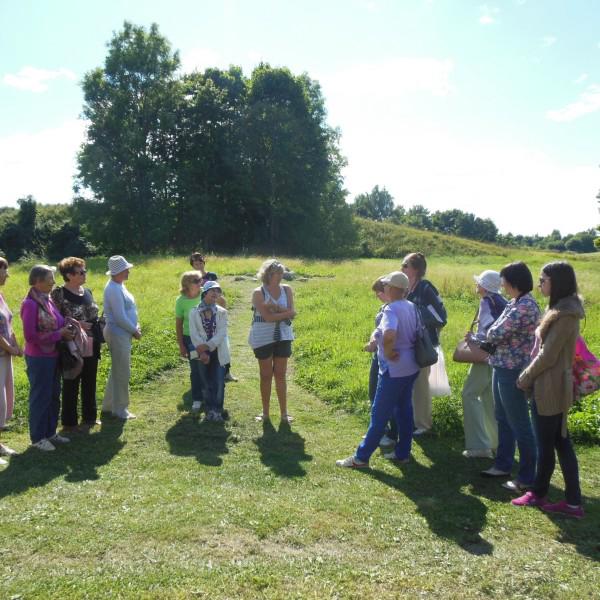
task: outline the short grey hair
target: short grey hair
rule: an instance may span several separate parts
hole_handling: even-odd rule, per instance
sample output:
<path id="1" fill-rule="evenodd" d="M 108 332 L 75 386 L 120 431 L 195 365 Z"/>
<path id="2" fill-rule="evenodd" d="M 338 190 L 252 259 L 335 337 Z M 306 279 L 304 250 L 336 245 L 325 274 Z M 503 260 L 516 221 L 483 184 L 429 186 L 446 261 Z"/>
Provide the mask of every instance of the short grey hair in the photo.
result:
<path id="1" fill-rule="evenodd" d="M 56 270 L 56 268 L 47 265 L 39 264 L 33 266 L 29 274 L 29 285 L 33 286 L 37 283 L 46 279 L 49 273 L 53 274 Z"/>
<path id="2" fill-rule="evenodd" d="M 269 259 L 262 263 L 257 274 L 257 277 L 263 284 L 268 285 L 270 282 L 271 277 L 274 273 L 279 272 L 284 273 L 285 269 L 282 263 L 275 259 Z"/>

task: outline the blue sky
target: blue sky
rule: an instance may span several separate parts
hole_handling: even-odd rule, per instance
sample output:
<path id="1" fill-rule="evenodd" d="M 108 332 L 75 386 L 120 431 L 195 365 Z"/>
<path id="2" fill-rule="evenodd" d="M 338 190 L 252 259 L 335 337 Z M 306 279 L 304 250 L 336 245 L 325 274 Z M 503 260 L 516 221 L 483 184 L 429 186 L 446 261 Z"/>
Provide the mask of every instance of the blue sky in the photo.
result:
<path id="1" fill-rule="evenodd" d="M 322 84 L 330 124 L 342 129 L 341 148 L 349 163 L 343 174 L 350 198 L 377 185 L 384 187 L 405 207 L 421 203 L 432 211 L 458 208 L 493 220 L 502 232 L 546 234 L 557 228 L 564 235 L 600 224 L 595 198 L 600 186 L 600 13 L 592 0 L 508 0 L 484 3 L 467 0 L 337 0 L 305 1 L 105 0 L 101 3 L 65 0 L 0 0 L 0 206 L 14 205 L 19 197 L 32 193 L 41 203 L 69 201 L 77 149 L 85 135 L 85 123 L 79 119 L 83 100 L 79 83 L 86 72 L 104 63 L 107 42 L 125 19 L 146 26 L 155 21 L 180 55 L 183 71 L 240 64 L 248 76 L 260 60 L 308 74 Z"/>

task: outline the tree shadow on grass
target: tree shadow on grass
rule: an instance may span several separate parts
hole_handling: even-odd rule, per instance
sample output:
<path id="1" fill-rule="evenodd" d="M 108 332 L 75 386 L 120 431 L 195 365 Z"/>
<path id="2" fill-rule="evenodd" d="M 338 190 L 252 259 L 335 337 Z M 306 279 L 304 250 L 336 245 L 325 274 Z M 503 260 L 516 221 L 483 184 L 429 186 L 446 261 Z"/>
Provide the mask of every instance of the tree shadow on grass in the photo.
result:
<path id="1" fill-rule="evenodd" d="M 58 446 L 54 452 L 45 452 L 29 447 L 24 453 L 11 458 L 9 465 L 0 472 L 0 498 L 22 493 L 32 488 L 43 487 L 54 479 L 64 476 L 65 480 L 73 483 L 89 480 L 96 480 L 100 478 L 98 468 L 108 463 L 118 454 L 125 444 L 120 438 L 125 422 L 119 419 L 107 417 L 103 421 L 100 429 L 89 434 L 76 434 L 71 437 L 71 443 Z"/>
<path id="2" fill-rule="evenodd" d="M 305 439 L 297 433 L 293 431 L 287 422 L 281 422 L 277 431 L 270 420 L 262 422 L 263 436 L 254 440 L 259 450 L 262 463 L 273 471 L 278 476 L 291 478 L 305 476 L 306 472 L 300 462 L 312 461 L 312 456 L 307 454 L 305 450 Z"/>
<path id="3" fill-rule="evenodd" d="M 397 465 L 400 474 L 391 474 L 374 469 L 362 471 L 383 483 L 404 493 L 415 505 L 419 514 L 425 518 L 431 531 L 438 536 L 453 542 L 472 555 L 490 555 L 493 551 L 493 545 L 482 537 L 481 533 L 486 523 L 487 508 L 480 499 L 464 491 L 465 481 L 469 479 L 458 465 L 458 454 L 446 444 L 432 439 L 424 439 L 419 442 L 425 454 L 431 462 L 431 466 L 425 466 L 413 460 L 405 465 Z"/>
<path id="4" fill-rule="evenodd" d="M 228 453 L 227 441 L 231 434 L 226 428 L 225 423 L 207 422 L 199 419 L 199 415 L 185 412 L 186 398 L 189 394 L 191 406 L 191 393 L 187 392 L 182 398 L 183 403 L 178 408 L 182 413 L 177 421 L 167 432 L 165 437 L 169 445 L 171 454 L 179 456 L 194 456 L 199 463 L 209 466 L 220 466 L 223 462 L 222 455 Z"/>

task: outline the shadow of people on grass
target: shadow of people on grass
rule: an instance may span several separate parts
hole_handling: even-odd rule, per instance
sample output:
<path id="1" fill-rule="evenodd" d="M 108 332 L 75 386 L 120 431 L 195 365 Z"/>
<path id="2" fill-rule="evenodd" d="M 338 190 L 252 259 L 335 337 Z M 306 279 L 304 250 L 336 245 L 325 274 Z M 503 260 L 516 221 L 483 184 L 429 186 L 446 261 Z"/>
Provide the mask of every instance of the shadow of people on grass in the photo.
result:
<path id="1" fill-rule="evenodd" d="M 25 492 L 29 489 L 46 485 L 54 479 L 64 476 L 66 481 L 75 483 L 87 480 L 96 480 L 100 478 L 98 467 L 108 464 L 121 450 L 125 443 L 120 439 L 125 421 L 108 417 L 103 420 L 100 430 L 85 434 L 74 434 L 69 444 L 59 445 L 54 452 L 45 452 L 30 447 L 20 455 L 11 458 L 9 465 L 0 472 L 0 498 Z"/>
<path id="2" fill-rule="evenodd" d="M 475 555 L 491 555 L 494 546 L 482 537 L 481 533 L 486 523 L 487 509 L 483 502 L 475 496 L 465 493 L 464 488 L 470 477 L 459 464 L 460 451 L 449 446 L 448 440 L 440 441 L 430 438 L 420 440 L 419 443 L 427 458 L 432 462 L 431 466 L 426 466 L 414 460 L 404 465 L 397 465 L 398 474 L 391 474 L 375 469 L 367 469 L 363 472 L 387 485 L 400 491 L 413 501 L 418 511 L 426 520 L 431 531 L 439 537 L 452 541 L 469 553 Z"/>
<path id="3" fill-rule="evenodd" d="M 293 431 L 287 422 L 281 422 L 278 431 L 273 425 L 270 419 L 262 422 L 263 436 L 254 440 L 260 452 L 261 462 L 279 476 L 292 478 L 305 476 L 306 472 L 300 462 L 312 461 L 312 456 L 307 454 L 305 450 L 305 439 L 297 433 Z"/>
<path id="4" fill-rule="evenodd" d="M 165 436 L 170 448 L 171 454 L 179 456 L 194 456 L 199 463 L 209 466 L 220 466 L 223 462 L 222 455 L 228 453 L 227 441 L 231 434 L 226 428 L 224 422 L 207 422 L 199 419 L 199 415 L 195 415 L 188 413 L 182 413 L 176 423 L 167 431 Z"/>

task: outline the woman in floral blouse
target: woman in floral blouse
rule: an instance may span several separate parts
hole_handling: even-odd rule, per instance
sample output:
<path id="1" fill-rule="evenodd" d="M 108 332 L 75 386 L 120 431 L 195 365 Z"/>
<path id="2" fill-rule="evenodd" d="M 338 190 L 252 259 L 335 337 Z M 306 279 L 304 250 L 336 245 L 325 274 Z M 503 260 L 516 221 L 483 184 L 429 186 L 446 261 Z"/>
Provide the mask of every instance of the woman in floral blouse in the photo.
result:
<path id="1" fill-rule="evenodd" d="M 80 375 L 74 379 L 63 379 L 61 423 L 65 432 L 80 431 L 87 432 L 97 424 L 96 383 L 98 363 L 100 356 L 100 341 L 98 318 L 98 306 L 94 300 L 91 290 L 84 287 L 86 280 L 86 264 L 83 259 L 75 257 L 68 257 L 60 261 L 58 268 L 65 282 L 63 286 L 57 287 L 51 292 L 52 299 L 63 317 L 70 317 L 78 321 L 85 332 L 93 338 L 93 349 L 89 356 L 83 356 L 83 367 Z M 81 423 L 78 428 L 78 416 L 77 405 L 80 385 L 81 387 Z"/>
<path id="2" fill-rule="evenodd" d="M 540 319 L 540 310 L 531 293 L 533 286 L 533 279 L 530 271 L 524 262 L 515 262 L 504 267 L 500 272 L 501 279 L 506 295 L 511 299 L 501 315 L 488 330 L 487 340 L 496 346 L 496 351 L 490 356 L 490 363 L 493 368 L 492 383 L 496 417 L 498 425 L 498 447 L 494 465 L 480 474 L 485 477 L 503 477 L 510 476 L 514 460 L 515 446 L 519 447 L 519 467 L 516 479 L 505 482 L 503 486 L 510 490 L 519 492 L 532 485 L 535 478 L 536 457 L 537 453 L 528 404 L 523 391 L 517 387 L 517 381 L 522 370 L 529 364 L 531 351 L 535 341 L 535 330 Z"/>

